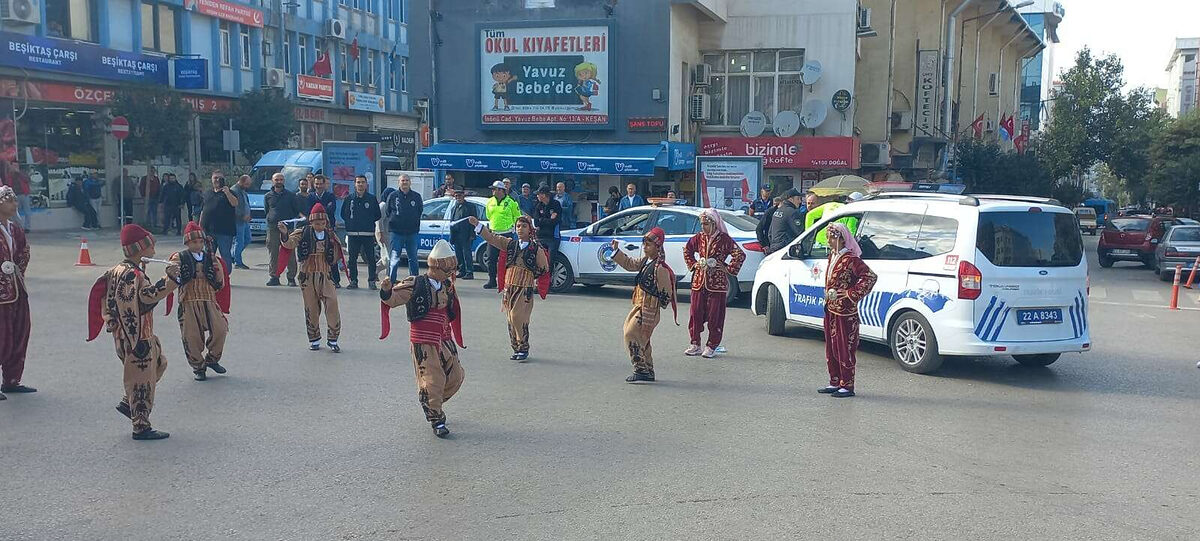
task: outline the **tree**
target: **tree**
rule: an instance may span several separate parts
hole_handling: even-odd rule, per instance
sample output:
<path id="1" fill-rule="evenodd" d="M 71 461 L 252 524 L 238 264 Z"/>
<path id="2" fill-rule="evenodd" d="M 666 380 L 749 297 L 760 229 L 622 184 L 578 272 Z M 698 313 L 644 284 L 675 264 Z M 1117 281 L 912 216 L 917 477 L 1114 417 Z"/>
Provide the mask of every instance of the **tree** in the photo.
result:
<path id="1" fill-rule="evenodd" d="M 168 88 L 159 86 L 137 86 L 121 88 L 115 95 L 111 106 L 113 115 L 127 117 L 132 131 L 124 143 L 124 149 L 128 156 L 134 159 L 148 160 L 162 156 L 182 159 L 187 153 L 191 132 L 189 127 L 195 113 L 192 107 L 184 101 L 179 93 Z"/>
<path id="2" fill-rule="evenodd" d="M 987 141 L 968 140 L 958 143 L 955 155 L 958 162 L 958 170 L 969 193 L 1023 195 L 1045 197 L 1051 197 L 1054 184 L 1044 164 L 1040 161 L 1036 152 L 1019 153 L 1003 151 L 995 142 Z"/>
<path id="3" fill-rule="evenodd" d="M 241 96 L 231 113 L 235 129 L 240 130 L 241 153 L 248 159 L 253 161 L 266 152 L 284 147 L 295 133 L 294 106 L 281 92 L 271 89 L 258 89 L 247 92 Z"/>
<path id="4" fill-rule="evenodd" d="M 1102 196 L 1117 203 L 1118 206 L 1123 207 L 1130 205 L 1132 200 L 1131 196 L 1123 180 L 1117 177 L 1106 164 L 1101 164 L 1096 167 L 1095 175 L 1097 183 L 1100 188 Z"/>
<path id="5" fill-rule="evenodd" d="M 1198 202 L 1197 197 L 1200 192 L 1200 125 L 1200 113 L 1194 112 L 1169 125 L 1155 142 L 1150 152 L 1152 163 L 1152 172 L 1149 178 L 1149 192 L 1156 203 L 1195 209 Z"/>

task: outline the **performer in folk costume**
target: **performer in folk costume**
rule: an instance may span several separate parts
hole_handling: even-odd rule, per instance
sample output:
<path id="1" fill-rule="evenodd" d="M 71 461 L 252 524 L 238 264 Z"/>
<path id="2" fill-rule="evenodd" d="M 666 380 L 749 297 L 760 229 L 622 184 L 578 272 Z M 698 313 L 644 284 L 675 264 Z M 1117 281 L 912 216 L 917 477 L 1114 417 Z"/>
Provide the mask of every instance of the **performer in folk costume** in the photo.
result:
<path id="1" fill-rule="evenodd" d="M 27 286 L 24 279 L 30 258 L 30 252 L 23 227 L 12 219 L 17 216 L 18 201 L 15 192 L 10 186 L 0 186 L 0 400 L 6 400 L 4 393 L 31 393 L 37 390 L 21 384 L 31 327 L 31 320 Z"/>
<path id="2" fill-rule="evenodd" d="M 88 319 L 89 328 L 88 341 L 95 339 L 103 327 L 114 336 L 117 354 L 124 366 L 124 396 L 115 409 L 132 420 L 134 440 L 151 440 L 167 438 L 170 434 L 152 429 L 149 419 L 155 397 L 155 387 L 167 368 L 167 359 L 162 351 L 160 342 L 153 329 L 153 309 L 179 285 L 167 276 L 151 283 L 142 266 L 142 257 L 153 257 L 155 241 L 150 233 L 134 223 L 122 227 L 120 238 L 125 260 L 110 269 L 94 283 L 89 296 Z"/>
<path id="3" fill-rule="evenodd" d="M 726 308 L 726 299 L 731 276 L 736 277 L 746 257 L 745 253 L 729 235 L 723 220 L 715 209 L 709 208 L 700 213 L 701 232 L 692 237 L 686 244 L 684 252 L 685 262 L 693 273 L 691 288 L 689 330 L 691 345 L 684 353 L 690 356 L 701 355 L 706 358 L 713 358 L 717 347 L 721 344 Z M 701 350 L 701 335 L 707 322 L 709 334 L 705 347 Z"/>
<path id="4" fill-rule="evenodd" d="M 405 305 L 410 326 L 410 345 L 417 382 L 419 402 L 437 437 L 446 437 L 449 433 L 442 405 L 458 391 L 464 379 L 464 371 L 458 358 L 457 347 L 464 347 L 461 326 L 461 306 L 452 280 L 457 268 L 457 261 L 452 246 L 444 240 L 438 240 L 427 259 L 428 270 L 425 274 L 408 278 L 395 285 L 385 275 L 380 284 L 382 339 L 386 339 L 390 332 L 390 308 Z"/>
<path id="5" fill-rule="evenodd" d="M 834 222 L 825 227 L 829 244 L 829 261 L 826 272 L 824 326 L 828 372 L 830 376 L 829 385 L 817 391 L 837 397 L 854 397 L 854 376 L 856 361 L 856 353 L 859 343 L 859 324 L 858 303 L 870 293 L 878 278 L 861 259 L 861 248 L 845 224 Z"/>
<path id="6" fill-rule="evenodd" d="M 613 240 L 613 261 L 630 272 L 637 272 L 636 285 L 632 298 L 633 306 L 625 321 L 623 329 L 625 342 L 634 368 L 634 373 L 626 378 L 626 382 L 655 381 L 655 375 L 650 338 L 659 321 L 660 311 L 670 305 L 677 325 L 676 284 L 675 274 L 666 262 L 663 250 L 666 234 L 661 228 L 655 227 L 643 237 L 643 257 L 634 260 L 619 249 L 619 240 Z"/>
<path id="7" fill-rule="evenodd" d="M 168 274 L 180 283 L 178 318 L 184 351 L 196 381 L 206 381 L 208 368 L 218 374 L 225 374 L 226 370 L 220 363 L 228 330 L 227 315 L 230 307 L 229 267 L 218 256 L 197 222 L 189 222 L 184 231 L 184 242 L 187 249 L 173 254 L 169 258 Z M 171 312 L 173 293 L 167 297 L 167 315 Z"/>
<path id="8" fill-rule="evenodd" d="M 341 324 L 336 291 L 332 276 L 337 262 L 344 264 L 344 252 L 336 235 L 329 227 L 329 222 L 324 205 L 318 202 L 312 208 L 308 216 L 308 225 L 293 231 L 281 245 L 278 273 L 285 267 L 294 250 L 301 266 L 297 276 L 300 284 L 305 313 L 307 334 L 311 351 L 320 350 L 320 316 L 323 308 L 326 314 L 328 345 L 333 352 L 340 353 L 338 342 Z M 288 235 L 287 226 L 282 222 L 278 224 L 281 234 Z"/>
<path id="9" fill-rule="evenodd" d="M 519 241 L 506 236 L 498 235 L 480 223 L 476 217 L 472 216 L 467 219 L 488 244 L 498 249 L 500 253 L 498 263 L 498 289 L 502 296 L 502 310 L 507 313 L 513 360 L 523 361 L 529 357 L 529 325 L 535 292 L 544 300 L 549 292 L 550 279 L 548 251 L 535 239 L 532 219 L 527 216 L 516 218 L 516 229 Z"/>

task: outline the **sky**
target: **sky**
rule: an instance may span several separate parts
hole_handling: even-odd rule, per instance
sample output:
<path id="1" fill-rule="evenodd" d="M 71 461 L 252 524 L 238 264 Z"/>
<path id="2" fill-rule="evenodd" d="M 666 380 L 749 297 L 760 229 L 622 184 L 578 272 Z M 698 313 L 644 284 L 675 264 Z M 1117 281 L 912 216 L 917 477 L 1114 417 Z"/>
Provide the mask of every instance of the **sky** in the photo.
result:
<path id="1" fill-rule="evenodd" d="M 1166 68 L 1177 37 L 1200 37 L 1200 0 L 1058 0 L 1067 13 L 1059 27 L 1060 42 L 1056 51 L 1056 72 L 1072 66 L 1077 51 L 1086 46 L 1097 52 L 1117 54 L 1123 61 L 1128 88 L 1140 86 L 1161 87 L 1166 85 Z"/>

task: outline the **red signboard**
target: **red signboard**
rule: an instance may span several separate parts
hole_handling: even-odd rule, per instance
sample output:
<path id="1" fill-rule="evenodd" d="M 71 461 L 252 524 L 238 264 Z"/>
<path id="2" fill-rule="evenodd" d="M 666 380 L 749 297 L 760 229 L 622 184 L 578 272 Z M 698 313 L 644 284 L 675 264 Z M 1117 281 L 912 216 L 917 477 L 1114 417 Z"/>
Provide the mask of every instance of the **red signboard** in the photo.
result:
<path id="1" fill-rule="evenodd" d="M 110 127 L 111 134 L 118 140 L 124 140 L 129 134 L 129 129 L 130 129 L 128 121 L 124 116 L 116 116 L 111 120 Z"/>
<path id="2" fill-rule="evenodd" d="M 318 108 L 296 106 L 294 109 L 294 116 L 297 121 L 326 122 L 327 120 L 326 110 Z"/>
<path id="3" fill-rule="evenodd" d="M 627 119 L 627 130 L 633 132 L 657 132 L 666 131 L 667 119 L 664 117 L 631 117 Z"/>
<path id="4" fill-rule="evenodd" d="M 222 0 L 185 0 L 185 9 L 236 23 L 258 27 L 263 27 L 264 16 L 262 11 L 243 5 Z"/>
<path id="5" fill-rule="evenodd" d="M 298 74 L 296 77 L 297 85 L 297 89 L 296 93 L 298 97 L 303 98 L 330 102 L 334 102 L 334 80 L 306 75 Z"/>
<path id="6" fill-rule="evenodd" d="M 763 157 L 765 168 L 786 169 L 856 169 L 860 167 L 860 146 L 859 139 L 855 137 L 775 137 L 766 136 L 753 138 L 739 137 L 704 137 L 701 142 L 700 156 L 740 156 Z"/>
<path id="7" fill-rule="evenodd" d="M 0 79 L 0 97 L 11 98 L 27 98 L 32 101 L 92 105 L 100 106 L 109 104 L 115 96 L 115 88 L 41 81 L 19 81 L 11 79 Z M 191 95 L 185 95 L 181 97 L 196 111 L 202 113 L 222 112 L 230 110 L 233 104 L 232 100 L 224 98 L 215 98 Z"/>

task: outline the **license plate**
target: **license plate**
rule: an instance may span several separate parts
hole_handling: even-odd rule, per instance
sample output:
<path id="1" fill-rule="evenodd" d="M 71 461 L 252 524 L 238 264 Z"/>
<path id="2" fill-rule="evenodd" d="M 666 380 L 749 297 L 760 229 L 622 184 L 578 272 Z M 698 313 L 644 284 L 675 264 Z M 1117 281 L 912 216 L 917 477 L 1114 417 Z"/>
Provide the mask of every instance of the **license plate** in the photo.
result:
<path id="1" fill-rule="evenodd" d="M 265 231 L 266 229 L 266 224 L 253 223 L 249 224 L 251 225 L 251 230 L 254 231 Z"/>
<path id="2" fill-rule="evenodd" d="M 1057 324 L 1062 323 L 1062 309 L 1041 309 L 1019 310 L 1016 313 L 1018 325 L 1028 325 Z"/>
<path id="3" fill-rule="evenodd" d="M 1114 249 L 1116 250 L 1111 250 L 1111 253 L 1115 255 L 1132 255 L 1134 251 L 1130 250 L 1120 249 Z"/>

